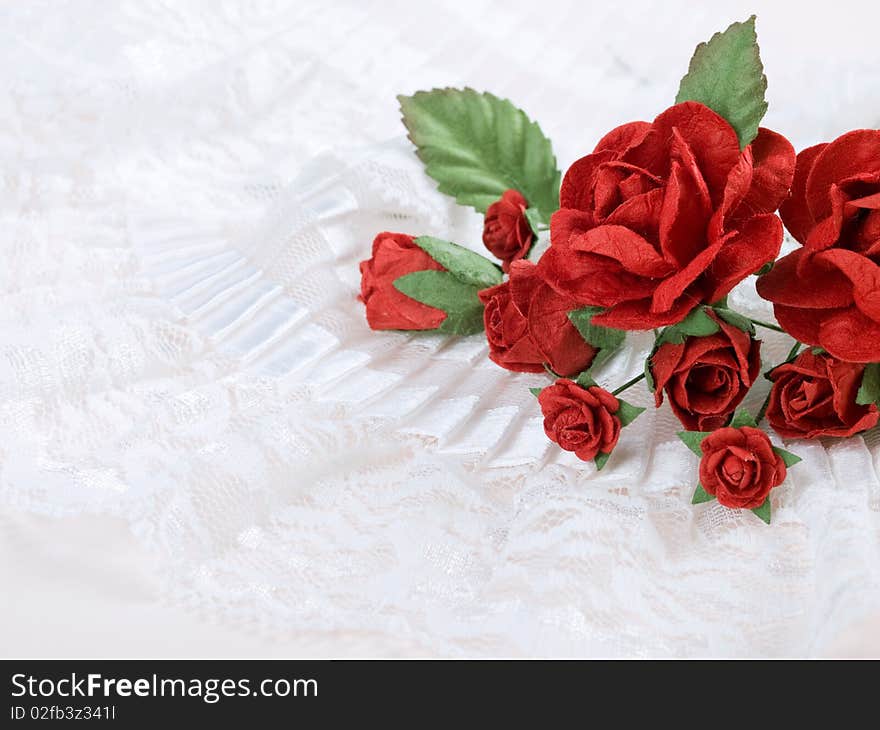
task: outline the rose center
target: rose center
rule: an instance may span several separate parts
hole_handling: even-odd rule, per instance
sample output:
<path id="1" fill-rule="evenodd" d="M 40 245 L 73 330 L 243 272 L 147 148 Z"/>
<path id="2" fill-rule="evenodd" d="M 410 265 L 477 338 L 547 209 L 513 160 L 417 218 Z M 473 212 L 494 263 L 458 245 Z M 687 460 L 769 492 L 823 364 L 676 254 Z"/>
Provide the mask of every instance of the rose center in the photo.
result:
<path id="1" fill-rule="evenodd" d="M 733 454 L 729 454 L 725 458 L 722 464 L 722 472 L 726 481 L 732 484 L 740 484 L 745 473 L 745 467 L 742 460 Z"/>
<path id="2" fill-rule="evenodd" d="M 730 375 L 727 369 L 714 366 L 705 366 L 697 366 L 692 369 L 688 379 L 688 384 L 700 392 L 711 394 L 727 388 L 730 382 Z"/>

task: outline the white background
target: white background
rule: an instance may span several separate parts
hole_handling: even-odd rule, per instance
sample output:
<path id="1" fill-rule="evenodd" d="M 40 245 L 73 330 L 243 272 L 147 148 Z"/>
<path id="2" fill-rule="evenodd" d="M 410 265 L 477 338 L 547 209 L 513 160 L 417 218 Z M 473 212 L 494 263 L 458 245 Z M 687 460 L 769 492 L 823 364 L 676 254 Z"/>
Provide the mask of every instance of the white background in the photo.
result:
<path id="1" fill-rule="evenodd" d="M 210 656 L 379 655 L 770 656 L 880 653 L 880 499 L 876 439 L 788 445 L 805 459 L 774 494 L 774 526 L 714 506 L 688 506 L 697 463 L 676 440 L 669 410 L 647 414 L 630 428 L 602 477 L 545 442 L 527 388 L 537 377 L 510 375 L 487 363 L 480 338 L 459 342 L 369 333 L 355 299 L 357 268 L 375 231 L 388 228 L 478 242 L 479 219 L 435 193 L 402 138 L 395 95 L 435 86 L 468 85 L 512 98 L 552 137 L 563 170 L 613 125 L 654 116 L 671 103 L 695 44 L 755 11 L 769 86 L 766 125 L 786 134 L 798 149 L 857 127 L 880 127 L 880 11 L 874 2 L 374 2 L 325 2 L 11 2 L 0 13 L 3 94 L 0 98 L 0 246 L 0 586 L 0 647 L 6 656 Z M 613 363 L 605 378 L 615 384 L 637 369 L 644 338 L 634 337 L 631 356 Z M 745 310 L 768 316 L 748 283 L 733 298 Z M 765 361 L 787 349 L 785 338 L 767 338 Z"/>

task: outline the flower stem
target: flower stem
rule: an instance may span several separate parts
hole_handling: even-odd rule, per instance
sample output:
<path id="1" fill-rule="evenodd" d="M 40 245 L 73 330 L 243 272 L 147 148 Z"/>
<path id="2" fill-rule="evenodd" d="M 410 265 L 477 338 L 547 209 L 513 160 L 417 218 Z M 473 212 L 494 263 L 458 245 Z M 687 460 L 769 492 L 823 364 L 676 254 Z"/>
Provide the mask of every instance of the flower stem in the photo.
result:
<path id="1" fill-rule="evenodd" d="M 777 325 L 750 318 L 749 319 L 753 324 L 764 328 L 783 333 L 786 331 Z"/>
<path id="2" fill-rule="evenodd" d="M 633 385 L 637 383 L 645 378 L 645 373 L 643 372 L 616 389 L 612 391 L 612 395 L 617 395 L 621 393 Z"/>
<path id="3" fill-rule="evenodd" d="M 760 424 L 761 421 L 764 417 L 769 406 L 772 389 L 771 385 L 771 390 L 767 395 L 760 409 L 756 418 L 756 423 Z M 800 341 L 795 341 L 793 346 L 788 355 L 783 362 L 788 362 L 796 356 L 801 346 Z"/>

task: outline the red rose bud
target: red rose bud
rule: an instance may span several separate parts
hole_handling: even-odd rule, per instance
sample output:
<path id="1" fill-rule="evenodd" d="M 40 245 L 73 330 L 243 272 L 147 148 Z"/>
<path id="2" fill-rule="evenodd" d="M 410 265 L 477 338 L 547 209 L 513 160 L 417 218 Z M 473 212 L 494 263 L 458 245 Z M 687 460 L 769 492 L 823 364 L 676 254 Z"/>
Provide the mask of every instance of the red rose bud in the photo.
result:
<path id="1" fill-rule="evenodd" d="M 405 234 L 384 232 L 377 235 L 373 242 L 372 257 L 359 265 L 362 278 L 360 300 L 365 303 L 368 325 L 375 330 L 429 330 L 438 327 L 447 316 L 444 311 L 423 304 L 403 294 L 393 286 L 393 282 L 403 275 L 422 270 L 443 270 L 445 269 L 414 243 L 413 237 Z"/>
<path id="2" fill-rule="evenodd" d="M 537 267 L 529 261 L 522 260 L 512 263 L 510 270 L 510 291 L 514 307 L 526 319 L 529 336 L 543 359 L 554 372 L 564 376 L 574 376 L 587 369 L 598 351 L 586 342 L 568 318 L 568 312 L 578 307 L 570 298 L 557 292 L 542 278 Z"/>
<path id="3" fill-rule="evenodd" d="M 565 450 L 574 452 L 577 457 L 585 461 L 593 460 L 600 454 L 609 454 L 617 444 L 622 426 L 619 418 L 615 415 L 620 405 L 618 399 L 607 391 L 595 385 L 586 389 L 567 379 L 560 379 L 553 385 L 542 389 L 538 398 L 544 418 L 544 429 L 547 436 Z"/>
<path id="4" fill-rule="evenodd" d="M 600 141 L 593 153 L 572 164 L 561 185 L 560 208 L 551 219 L 551 246 L 538 263 L 550 285 L 582 306 L 600 306 L 608 309 L 594 318 L 593 324 L 622 329 L 648 329 L 680 322 L 697 304 L 720 301 L 734 286 L 777 256 L 782 240 L 782 224 L 774 212 L 788 193 L 795 166 L 794 150 L 785 138 L 764 128 L 747 148 L 741 151 L 737 134 L 728 122 L 703 104 L 686 102 L 667 109 L 651 123 L 635 122 L 618 127 Z"/>
<path id="5" fill-rule="evenodd" d="M 766 414 L 770 424 L 779 435 L 786 438 L 817 438 L 823 436 L 848 437 L 877 425 L 879 416 L 876 404 L 859 405 L 856 401 L 864 370 L 862 366 L 841 361 L 827 354 L 814 354 L 807 349 L 792 362 L 783 364 L 773 369 L 770 374 L 773 384 Z"/>
<path id="6" fill-rule="evenodd" d="M 704 437 L 701 443 L 702 457 L 699 468 L 700 484 L 707 493 L 715 496 L 720 504 L 732 508 L 753 509 L 762 505 L 772 489 L 784 481 L 787 471 L 784 461 L 774 450 L 767 434 L 757 428 L 745 426 L 738 428 L 724 427 Z"/>
<path id="7" fill-rule="evenodd" d="M 734 411 L 744 398 L 760 373 L 760 341 L 755 340 L 746 332 L 724 321 L 713 312 L 707 310 L 709 315 L 720 327 L 719 333 L 702 337 L 687 337 L 683 344 L 665 343 L 658 348 L 651 359 L 651 370 L 654 381 L 655 402 L 658 408 L 663 401 L 664 389 L 673 411 L 686 429 L 696 431 L 711 431 L 727 424 Z"/>
<path id="8" fill-rule="evenodd" d="M 780 325 L 797 340 L 826 350 L 835 357 L 850 362 L 880 362 L 880 267 L 876 262 L 880 261 L 880 130 L 858 130 L 847 133 L 830 143 L 811 147 L 799 153 L 791 195 L 779 208 L 783 221 L 791 233 L 803 246 L 780 260 L 769 273 L 758 279 L 758 294 L 773 303 L 776 317 Z"/>
<path id="9" fill-rule="evenodd" d="M 511 295 L 509 281 L 479 292 L 479 298 L 484 304 L 484 326 L 489 346 L 489 356 L 492 361 L 506 369 L 519 372 L 543 372 L 544 357 L 534 344 L 528 332 L 528 322 L 514 303 Z"/>
<path id="10" fill-rule="evenodd" d="M 483 243 L 490 252 L 503 262 L 503 270 L 507 271 L 511 262 L 524 258 L 528 253 L 534 241 L 534 234 L 525 213 L 528 204 L 523 196 L 516 190 L 510 189 L 503 193 L 502 197 L 488 207 L 484 220 Z"/>

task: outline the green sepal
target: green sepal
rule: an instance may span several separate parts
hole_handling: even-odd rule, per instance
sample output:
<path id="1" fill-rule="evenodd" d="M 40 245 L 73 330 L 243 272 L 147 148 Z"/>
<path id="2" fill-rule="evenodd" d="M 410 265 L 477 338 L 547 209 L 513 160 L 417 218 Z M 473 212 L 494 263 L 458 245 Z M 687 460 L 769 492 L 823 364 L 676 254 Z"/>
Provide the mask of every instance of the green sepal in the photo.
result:
<path id="1" fill-rule="evenodd" d="M 524 214 L 529 223 L 535 238 L 539 236 L 541 227 L 545 222 L 537 208 L 529 207 L 524 211 Z"/>
<path id="2" fill-rule="evenodd" d="M 498 266 L 488 259 L 457 244 L 430 236 L 420 236 L 414 239 L 414 243 L 427 253 L 431 258 L 464 283 L 483 289 L 491 287 L 501 283 L 503 279 L 502 271 Z"/>
<path id="3" fill-rule="evenodd" d="M 760 56 L 755 27 L 755 16 L 751 16 L 748 20 L 731 24 L 724 32 L 717 33 L 706 43 L 699 44 L 690 62 L 688 72 L 682 80 L 676 99 L 676 104 L 690 100 L 699 102 L 712 109 L 729 122 L 737 134 L 741 148 L 745 148 L 758 134 L 758 127 L 768 107 L 765 97 L 767 82 Z"/>
<path id="4" fill-rule="evenodd" d="M 613 352 L 623 344 L 626 335 L 625 331 L 592 324 L 592 317 L 605 311 L 603 307 L 588 306 L 568 312 L 568 317 L 585 341 L 598 350 Z"/>
<path id="5" fill-rule="evenodd" d="M 820 347 L 813 347 L 810 352 L 814 355 L 822 355 L 826 353 L 827 352 L 824 348 Z"/>
<path id="6" fill-rule="evenodd" d="M 765 264 L 757 271 L 756 271 L 754 275 L 759 277 L 769 273 L 773 268 L 776 263 L 772 261 Z"/>
<path id="7" fill-rule="evenodd" d="M 584 388 L 592 387 L 597 385 L 596 381 L 592 377 L 590 374 L 589 369 L 587 369 L 578 374 L 574 381 L 579 385 Z"/>
<path id="8" fill-rule="evenodd" d="M 745 426 L 757 428 L 757 423 L 752 415 L 745 410 L 738 410 L 734 415 L 729 425 L 733 428 L 739 428 Z"/>
<path id="9" fill-rule="evenodd" d="M 709 336 L 718 332 L 720 328 L 716 321 L 711 318 L 704 306 L 697 306 L 680 322 L 663 329 L 655 342 L 655 347 L 665 344 L 682 344 L 687 337 L 702 337 Z"/>
<path id="10" fill-rule="evenodd" d="M 865 367 L 860 387 L 856 397 L 856 403 L 860 405 L 869 405 L 880 401 L 880 363 L 869 363 Z"/>
<path id="11" fill-rule="evenodd" d="M 774 446 L 773 451 L 781 457 L 787 468 L 791 467 L 802 461 L 801 457 L 779 447 Z"/>
<path id="12" fill-rule="evenodd" d="M 645 361 L 644 367 L 645 379 L 646 385 L 649 391 L 653 393 L 655 389 L 655 381 L 651 369 L 651 361 L 656 350 L 656 348 L 651 350 L 651 352 Z"/>
<path id="13" fill-rule="evenodd" d="M 529 390 L 535 397 L 539 396 L 543 389 L 543 388 L 534 387 L 530 387 Z"/>
<path id="14" fill-rule="evenodd" d="M 691 503 L 694 504 L 700 504 L 714 500 L 716 497 L 706 492 L 702 485 L 698 483 L 694 492 Z"/>
<path id="15" fill-rule="evenodd" d="M 713 307 L 717 316 L 729 324 L 745 332 L 751 336 L 755 336 L 755 328 L 750 319 L 735 311 L 725 307 Z"/>
<path id="16" fill-rule="evenodd" d="M 632 423 L 638 416 L 646 410 L 646 408 L 635 406 L 622 399 L 618 398 L 619 406 L 618 410 L 615 414 L 621 422 L 621 426 L 625 427 Z"/>
<path id="17" fill-rule="evenodd" d="M 771 523 L 771 503 L 769 495 L 764 502 L 758 507 L 751 510 L 752 512 L 768 525 Z"/>
<path id="18" fill-rule="evenodd" d="M 508 100 L 470 89 L 444 88 L 418 92 L 411 96 L 398 96 L 404 124 L 428 175 L 438 182 L 440 191 L 455 197 L 458 203 L 472 206 L 482 213 L 508 189 L 516 189 L 525 197 L 530 208 L 536 208 L 545 223 L 558 208 L 560 176 L 551 144 L 538 125 Z"/>
<path id="19" fill-rule="evenodd" d="M 599 453 L 594 460 L 597 470 L 601 471 L 608 461 L 611 455 L 610 453 Z"/>
<path id="20" fill-rule="evenodd" d="M 703 453 L 700 446 L 704 438 L 705 438 L 712 432 L 690 431 L 681 431 L 676 434 L 682 442 L 695 454 L 702 459 Z"/>
<path id="21" fill-rule="evenodd" d="M 393 285 L 400 292 L 421 303 L 444 311 L 448 315 L 435 331 L 448 334 L 469 335 L 483 330 L 483 306 L 478 297 L 478 287 L 464 283 L 449 271 L 425 270 L 404 275 L 394 280 Z"/>

